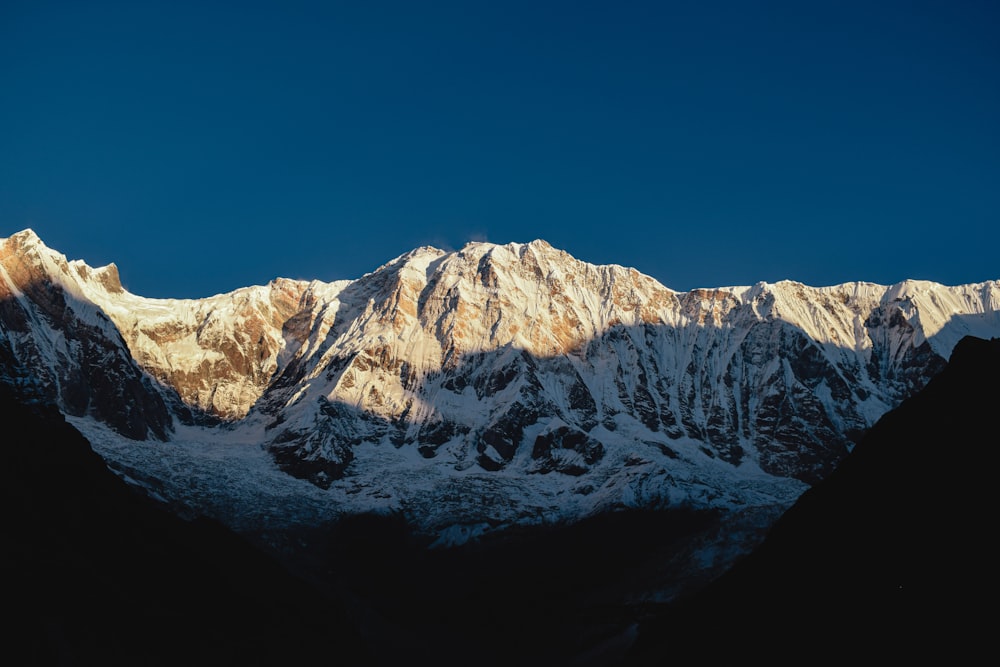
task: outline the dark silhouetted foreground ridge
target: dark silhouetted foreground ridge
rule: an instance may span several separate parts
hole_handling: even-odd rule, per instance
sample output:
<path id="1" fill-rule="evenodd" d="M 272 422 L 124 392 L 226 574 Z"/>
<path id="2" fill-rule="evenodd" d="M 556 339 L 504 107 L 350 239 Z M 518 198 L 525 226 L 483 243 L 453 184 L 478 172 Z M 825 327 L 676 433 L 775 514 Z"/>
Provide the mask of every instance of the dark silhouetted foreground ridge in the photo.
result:
<path id="1" fill-rule="evenodd" d="M 834 473 L 808 491 L 775 525 L 762 545 L 702 593 L 669 609 L 656 619 L 642 625 L 629 664 L 656 665 L 697 657 L 706 664 L 744 664 L 749 657 L 790 664 L 816 664 L 829 657 L 884 659 L 941 658 L 952 664 L 972 664 L 959 658 L 978 654 L 992 634 L 984 627 L 996 595 L 995 468 L 989 461 L 1000 442 L 997 420 L 1000 397 L 1000 341 L 966 337 L 957 344 L 947 367 L 920 392 L 883 417 Z"/>

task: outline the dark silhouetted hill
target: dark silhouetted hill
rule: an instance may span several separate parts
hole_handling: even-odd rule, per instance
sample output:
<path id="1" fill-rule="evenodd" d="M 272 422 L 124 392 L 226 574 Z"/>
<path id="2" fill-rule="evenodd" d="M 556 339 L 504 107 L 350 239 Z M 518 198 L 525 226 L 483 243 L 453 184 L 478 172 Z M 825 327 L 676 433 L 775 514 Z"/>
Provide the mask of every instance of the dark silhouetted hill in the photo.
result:
<path id="1" fill-rule="evenodd" d="M 642 625 L 628 662 L 632 665 L 691 664 L 741 664 L 753 658 L 773 664 L 830 664 L 831 659 L 899 664 L 919 658 L 937 664 L 974 664 L 981 650 L 991 645 L 993 609 L 996 599 L 996 477 L 993 457 L 1000 443 L 1000 341 L 967 337 L 957 345 L 946 368 L 922 391 L 879 420 L 836 471 L 813 487 L 775 524 L 762 546 L 698 595 L 673 606 Z"/>
<path id="2" fill-rule="evenodd" d="M 363 664 L 358 637 L 335 603 L 320 596 L 229 530 L 210 520 L 183 521 L 131 491 L 122 480 L 112 474 L 82 436 L 55 409 L 31 395 L 30 379 L 18 373 L 10 354 L 0 351 L 0 421 L 3 433 L 0 448 L 0 567 L 6 621 L 0 624 L 2 662 L 9 665 L 242 665 L 295 665 L 326 655 L 331 665 Z"/>

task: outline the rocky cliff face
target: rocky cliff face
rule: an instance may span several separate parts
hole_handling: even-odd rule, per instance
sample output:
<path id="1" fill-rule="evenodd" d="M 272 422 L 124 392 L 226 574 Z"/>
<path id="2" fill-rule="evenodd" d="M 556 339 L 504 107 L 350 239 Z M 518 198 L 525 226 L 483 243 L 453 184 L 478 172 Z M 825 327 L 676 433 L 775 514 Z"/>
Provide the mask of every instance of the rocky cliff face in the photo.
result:
<path id="1" fill-rule="evenodd" d="M 386 438 L 397 446 L 415 447 L 422 456 L 494 471 L 514 465 L 535 473 L 584 474 L 605 456 L 605 443 L 623 438 L 650 445 L 670 457 L 674 441 L 696 442 L 703 453 L 735 466 L 748 462 L 772 474 L 812 482 L 824 476 L 878 416 L 924 384 L 942 367 L 957 329 L 976 327 L 997 330 L 1000 287 L 995 283 L 953 288 L 912 281 L 888 288 L 860 283 L 818 289 L 792 283 L 676 293 L 629 268 L 587 265 L 538 241 L 512 245 L 471 244 L 456 254 L 421 248 L 342 288 L 309 314 L 309 332 L 249 414 L 268 419 L 271 448 L 288 470 L 325 485 L 343 473 L 357 444 Z"/>
<path id="2" fill-rule="evenodd" d="M 132 439 L 167 438 L 173 420 L 167 404 L 173 396 L 169 391 L 161 392 L 134 360 L 116 327 L 103 311 L 78 290 L 79 273 L 63 257 L 46 249 L 32 232 L 23 232 L 0 243 L 0 333 L 12 355 L 28 373 L 42 395 L 54 402 L 68 415 L 93 417 Z M 123 292 L 114 265 L 95 271 L 88 269 L 88 277 L 102 293 L 117 294 Z"/>
<path id="3" fill-rule="evenodd" d="M 278 356 L 285 347 L 287 337 L 295 341 L 294 322 L 286 332 L 283 326 L 299 312 L 308 296 L 308 284 L 289 280 L 276 280 L 266 286 L 246 288 L 227 295 L 165 307 L 154 314 L 127 301 L 110 310 L 138 363 L 164 385 L 176 389 L 183 401 L 192 407 L 226 420 L 243 418 L 268 385 L 278 368 Z"/>
<path id="4" fill-rule="evenodd" d="M 1000 336 L 1000 281 L 952 287 L 914 280 L 887 287 L 863 282 L 814 289 L 794 282 L 676 292 L 629 268 L 586 264 L 542 242 L 502 245 L 471 243 L 457 253 L 419 247 L 356 280 L 327 283 L 281 280 L 199 300 L 155 300 L 132 295 L 122 288 L 114 266 L 95 269 L 50 250 L 29 230 L 0 241 L 0 325 L 21 365 L 32 369 L 67 414 L 89 417 L 130 438 L 176 439 L 173 429 L 182 424 L 216 425 L 197 438 L 259 443 L 283 470 L 352 502 L 362 497 L 402 503 L 416 513 L 453 511 L 460 521 L 518 521 L 558 506 L 569 512 L 612 506 L 688 502 L 737 506 L 769 501 L 732 491 L 749 476 L 785 486 L 763 494 L 779 505 L 830 472 L 869 425 L 933 378 L 962 335 Z M 516 484 L 527 499 L 488 510 L 455 500 L 448 484 L 488 484 L 491 475 Z M 414 470 L 434 471 L 437 509 L 412 494 Z M 121 466 L 141 473 L 141 449 L 115 448 Z"/>

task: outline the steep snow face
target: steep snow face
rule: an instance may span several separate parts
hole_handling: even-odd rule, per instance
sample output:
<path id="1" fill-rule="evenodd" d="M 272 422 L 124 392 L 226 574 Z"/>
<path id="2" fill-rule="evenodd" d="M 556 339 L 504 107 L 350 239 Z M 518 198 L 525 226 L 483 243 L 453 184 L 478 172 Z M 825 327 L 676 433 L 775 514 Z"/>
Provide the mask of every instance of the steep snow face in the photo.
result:
<path id="1" fill-rule="evenodd" d="M 279 367 L 279 357 L 299 344 L 306 334 L 296 324 L 314 304 L 328 302 L 345 283 L 326 284 L 277 279 L 267 285 L 244 288 L 230 293 L 197 300 L 149 299 L 130 294 L 121 286 L 116 265 L 93 269 L 80 260 L 69 261 L 62 255 L 47 248 L 33 232 L 28 230 L 3 241 L 3 266 L 8 292 L 31 296 L 20 301 L 29 308 L 52 314 L 58 327 L 62 311 L 54 314 L 45 291 L 67 296 L 73 311 L 105 327 L 110 319 L 114 326 L 107 329 L 108 338 L 124 340 L 130 356 L 158 385 L 175 393 L 195 413 L 229 420 L 242 418 L 261 395 Z"/>
<path id="2" fill-rule="evenodd" d="M 295 327 L 295 317 L 317 300 L 315 293 L 332 291 L 335 287 L 278 279 L 265 286 L 250 287 L 200 300 L 154 300 L 135 296 L 123 291 L 109 293 L 92 281 L 82 282 L 84 293 L 104 310 L 119 328 L 137 362 L 162 384 L 175 389 L 186 404 L 200 411 L 228 420 L 242 418 L 261 395 L 278 369 L 283 355 L 298 345 L 304 333 Z M 80 266 L 80 275 L 87 275 L 86 267 Z"/>
<path id="3" fill-rule="evenodd" d="M 58 295 L 65 295 L 71 312 L 127 351 L 169 405 L 177 397 L 195 414 L 268 425 L 269 446 L 288 470 L 324 483 L 341 475 L 358 443 L 389 437 L 396 445 L 409 444 L 431 459 L 447 449 L 459 462 L 493 470 L 508 466 L 521 449 L 532 449 L 526 465 L 540 471 L 583 472 L 601 456 L 603 438 L 623 427 L 665 446 L 682 435 L 703 443 L 707 451 L 736 466 L 749 459 L 771 472 L 810 480 L 822 475 L 849 447 L 853 437 L 934 374 L 959 338 L 967 334 L 990 337 L 1000 330 L 998 282 L 952 287 L 912 280 L 888 287 L 861 282 L 817 289 L 790 282 L 677 293 L 630 268 L 586 264 L 540 240 L 525 244 L 471 243 L 455 253 L 424 247 L 401 256 L 357 280 L 329 284 L 281 279 L 200 300 L 145 299 L 123 290 L 114 265 L 95 269 L 50 250 L 29 230 L 2 241 L 4 283 L 17 304 L 54 322 L 33 344 L 42 344 L 38 359 L 52 372 L 53 360 L 73 357 L 51 348 L 60 337 Z"/>
<path id="4" fill-rule="evenodd" d="M 34 233 L 29 230 L 0 241 L 0 332 L 17 364 L 30 374 L 42 397 L 55 401 L 67 415 L 89 415 L 113 427 L 119 433 L 132 439 L 167 438 L 172 425 L 170 405 L 178 409 L 182 407 L 170 391 L 161 392 L 142 369 L 137 366 L 115 326 L 100 307 L 86 297 L 74 268 L 63 256 L 46 248 Z M 110 294 L 120 289 L 116 268 L 112 265 L 92 272 L 92 281 Z"/>
<path id="5" fill-rule="evenodd" d="M 28 230 L 0 242 L 0 315 L 9 346 L 21 365 L 32 370 L 114 466 L 170 499 L 260 527 L 270 520 L 253 510 L 255 490 L 292 484 L 296 501 L 284 500 L 293 516 L 314 516 L 312 501 L 362 511 L 383 506 L 406 510 L 416 523 L 459 538 L 502 524 L 571 516 L 621 506 L 694 506 L 726 509 L 782 506 L 838 463 L 862 431 L 935 375 L 962 335 L 1000 336 L 1000 282 L 951 287 L 914 280 L 887 287 L 863 282 L 814 289 L 795 282 L 675 292 L 630 268 L 586 264 L 545 243 L 469 244 L 455 253 L 424 247 L 405 254 L 357 280 L 328 283 L 283 280 L 198 300 L 149 300 L 123 290 L 114 265 L 95 269 L 50 250 Z M 154 449 L 117 440 L 115 436 L 171 438 L 173 446 Z M 247 480 L 235 483 L 230 465 L 246 471 Z M 197 469 L 207 481 L 193 486 L 189 473 Z"/>
<path id="6" fill-rule="evenodd" d="M 585 264 L 539 240 L 528 244 L 471 244 L 452 254 L 423 247 L 346 286 L 326 309 L 316 309 L 313 333 L 249 415 L 266 423 L 269 447 L 284 468 L 324 486 L 345 473 L 360 443 L 387 440 L 459 468 L 472 465 L 491 471 L 515 467 L 533 472 L 583 475 L 603 459 L 610 442 L 653 443 L 667 453 L 678 439 L 696 440 L 707 454 L 735 466 L 750 464 L 773 474 L 811 481 L 821 478 L 848 451 L 857 435 L 938 371 L 954 343 L 964 332 L 999 332 L 996 282 L 952 288 L 913 281 L 888 288 L 862 282 L 818 289 L 790 282 L 677 293 L 629 268 Z"/>

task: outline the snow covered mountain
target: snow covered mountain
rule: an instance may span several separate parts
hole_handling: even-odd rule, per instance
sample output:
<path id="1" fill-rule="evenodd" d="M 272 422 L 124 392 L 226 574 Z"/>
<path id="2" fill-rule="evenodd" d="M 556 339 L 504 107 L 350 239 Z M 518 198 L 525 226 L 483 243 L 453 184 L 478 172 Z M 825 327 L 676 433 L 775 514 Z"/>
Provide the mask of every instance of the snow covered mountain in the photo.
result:
<path id="1" fill-rule="evenodd" d="M 709 508 L 731 519 L 731 549 L 714 538 L 698 546 L 703 560 L 726 559 L 747 547 L 808 485 L 826 476 L 879 417 L 929 382 L 964 335 L 1000 337 L 1000 280 L 953 287 L 915 280 L 887 286 L 859 282 L 815 289 L 795 282 L 675 292 L 630 268 L 583 263 L 540 240 L 525 244 L 470 243 L 457 252 L 420 247 L 355 280 L 329 283 L 281 280 L 199 300 L 147 299 L 124 290 L 114 265 L 95 269 L 47 248 L 31 230 L 0 240 L 0 341 L 119 474 L 184 511 L 211 515 L 239 530 L 263 532 L 324 522 L 348 512 L 396 511 L 445 545 L 511 526 L 574 519 L 615 508 Z"/>

